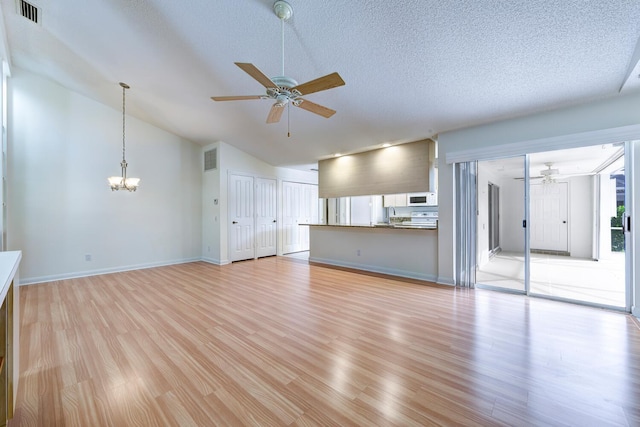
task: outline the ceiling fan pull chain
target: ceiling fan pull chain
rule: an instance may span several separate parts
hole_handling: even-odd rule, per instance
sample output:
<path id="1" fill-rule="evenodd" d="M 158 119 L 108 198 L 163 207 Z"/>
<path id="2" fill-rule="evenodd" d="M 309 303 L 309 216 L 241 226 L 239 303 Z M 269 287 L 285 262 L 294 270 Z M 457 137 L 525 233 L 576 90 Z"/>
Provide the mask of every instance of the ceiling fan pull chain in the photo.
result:
<path id="1" fill-rule="evenodd" d="M 290 104 L 287 104 L 287 127 L 288 129 L 287 136 L 290 137 Z"/>

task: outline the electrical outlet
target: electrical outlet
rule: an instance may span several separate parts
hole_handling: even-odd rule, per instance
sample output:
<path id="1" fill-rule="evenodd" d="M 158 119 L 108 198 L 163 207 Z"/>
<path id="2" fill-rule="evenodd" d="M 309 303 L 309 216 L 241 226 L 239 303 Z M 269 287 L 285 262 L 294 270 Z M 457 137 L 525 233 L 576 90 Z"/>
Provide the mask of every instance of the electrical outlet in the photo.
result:
<path id="1" fill-rule="evenodd" d="M 361 256 L 361 251 L 359 248 L 357 251 L 357 256 Z"/>
<path id="2" fill-rule="evenodd" d="M 92 259 L 92 255 L 90 254 L 86 254 L 85 257 L 85 261 L 91 261 Z"/>

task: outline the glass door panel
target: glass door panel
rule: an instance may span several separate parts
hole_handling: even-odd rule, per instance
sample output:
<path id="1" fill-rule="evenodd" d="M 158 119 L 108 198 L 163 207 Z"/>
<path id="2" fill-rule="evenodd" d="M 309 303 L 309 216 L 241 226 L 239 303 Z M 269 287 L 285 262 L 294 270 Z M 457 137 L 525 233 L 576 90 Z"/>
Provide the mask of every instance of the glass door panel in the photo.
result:
<path id="1" fill-rule="evenodd" d="M 485 161 L 478 161 L 477 182 L 476 265 L 476 286 L 481 287 L 492 288 L 521 293 L 525 293 L 525 229 L 522 224 L 525 219 L 525 156 Z"/>
<path id="2" fill-rule="evenodd" d="M 625 236 L 623 230 L 625 203 L 624 147 L 618 143 L 539 153 L 529 155 L 530 167 L 530 294 L 580 302 L 594 305 L 621 308 L 626 307 L 625 262 Z"/>

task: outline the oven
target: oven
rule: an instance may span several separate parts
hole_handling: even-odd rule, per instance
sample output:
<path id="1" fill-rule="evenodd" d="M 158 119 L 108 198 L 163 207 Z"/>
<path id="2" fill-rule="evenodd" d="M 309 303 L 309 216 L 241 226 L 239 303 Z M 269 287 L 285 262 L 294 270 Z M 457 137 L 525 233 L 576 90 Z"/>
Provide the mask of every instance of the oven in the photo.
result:
<path id="1" fill-rule="evenodd" d="M 410 225 L 412 226 L 424 228 L 437 228 L 438 216 L 438 212 L 411 212 L 411 218 Z"/>

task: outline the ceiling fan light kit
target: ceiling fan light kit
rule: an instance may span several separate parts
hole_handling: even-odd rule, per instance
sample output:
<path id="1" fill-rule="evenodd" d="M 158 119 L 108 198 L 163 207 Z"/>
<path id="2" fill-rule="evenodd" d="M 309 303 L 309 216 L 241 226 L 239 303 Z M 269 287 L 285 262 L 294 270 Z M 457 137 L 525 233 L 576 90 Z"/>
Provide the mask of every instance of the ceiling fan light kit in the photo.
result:
<path id="1" fill-rule="evenodd" d="M 301 97 L 314 93 L 345 85 L 344 81 L 337 72 L 332 73 L 299 85 L 295 79 L 285 75 L 284 66 L 284 22 L 293 16 L 293 10 L 290 4 L 285 1 L 279 0 L 274 3 L 273 8 L 275 15 L 281 20 L 282 34 L 282 75 L 269 78 L 251 63 L 234 63 L 266 88 L 266 94 L 262 95 L 236 96 L 215 96 L 210 98 L 215 101 L 229 101 L 263 99 L 270 99 L 275 101 L 267 117 L 266 123 L 276 123 L 280 121 L 285 106 L 292 105 L 327 118 L 331 117 L 336 111 L 307 100 Z"/>

